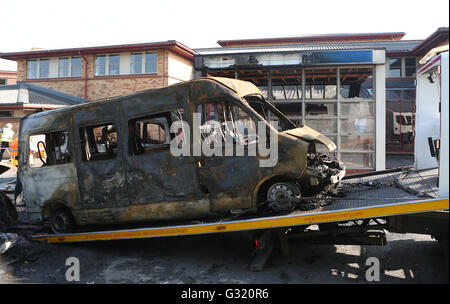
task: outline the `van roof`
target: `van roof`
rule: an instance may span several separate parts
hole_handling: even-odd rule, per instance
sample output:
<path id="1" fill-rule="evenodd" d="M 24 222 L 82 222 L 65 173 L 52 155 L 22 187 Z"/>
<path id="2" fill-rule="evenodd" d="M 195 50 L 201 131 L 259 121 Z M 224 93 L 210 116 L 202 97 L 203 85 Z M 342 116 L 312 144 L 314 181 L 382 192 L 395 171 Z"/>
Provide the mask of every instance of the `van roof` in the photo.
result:
<path id="1" fill-rule="evenodd" d="M 62 113 L 67 111 L 71 111 L 75 109 L 101 105 L 105 103 L 121 101 L 135 97 L 166 90 L 169 92 L 180 87 L 181 90 L 189 88 L 191 89 L 191 99 L 202 99 L 210 97 L 214 97 L 218 96 L 212 92 L 217 91 L 217 84 L 220 84 L 222 93 L 224 93 L 228 90 L 237 95 L 241 98 L 250 95 L 262 95 L 261 91 L 253 83 L 235 79 L 220 77 L 204 77 L 178 83 L 165 87 L 146 90 L 130 94 L 93 101 L 87 102 L 81 104 L 69 106 L 53 110 L 45 111 L 28 115 L 25 117 L 35 118 L 42 116 L 50 115 L 56 113 Z"/>

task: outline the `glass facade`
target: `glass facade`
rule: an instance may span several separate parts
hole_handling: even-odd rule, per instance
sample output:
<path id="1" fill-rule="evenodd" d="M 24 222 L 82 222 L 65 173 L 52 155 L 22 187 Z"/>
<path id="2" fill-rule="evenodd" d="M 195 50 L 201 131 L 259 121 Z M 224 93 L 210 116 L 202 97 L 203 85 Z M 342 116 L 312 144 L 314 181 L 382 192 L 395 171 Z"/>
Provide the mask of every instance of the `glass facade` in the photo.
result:
<path id="1" fill-rule="evenodd" d="M 336 143 L 338 149 L 328 154 L 344 163 L 348 169 L 365 170 L 375 170 L 375 99 L 373 87 L 373 66 L 354 66 L 349 67 L 286 68 L 272 68 L 263 70 L 209 71 L 209 76 L 219 76 L 235 78 L 252 82 L 259 87 L 264 97 L 273 104 L 283 113 L 298 125 L 303 123 L 325 135 Z M 319 145 L 318 150 L 322 152 L 327 151 L 325 146 Z"/>

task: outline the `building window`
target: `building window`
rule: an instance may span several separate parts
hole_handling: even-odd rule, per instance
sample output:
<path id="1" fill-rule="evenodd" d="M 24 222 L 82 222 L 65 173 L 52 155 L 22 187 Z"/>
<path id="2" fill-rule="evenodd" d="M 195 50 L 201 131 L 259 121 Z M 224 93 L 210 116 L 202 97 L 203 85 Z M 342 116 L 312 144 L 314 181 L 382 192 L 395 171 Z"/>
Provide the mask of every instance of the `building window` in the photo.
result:
<path id="1" fill-rule="evenodd" d="M 101 76 L 106 74 L 106 56 L 104 55 L 100 55 L 95 57 L 95 76 Z"/>
<path id="2" fill-rule="evenodd" d="M 390 58 L 389 61 L 389 77 L 401 77 L 402 75 L 401 71 L 402 69 L 402 59 L 400 58 Z"/>
<path id="3" fill-rule="evenodd" d="M 413 77 L 417 71 L 417 61 L 415 57 L 403 57 L 399 58 L 390 58 L 389 61 L 389 71 L 387 77 L 394 77 L 392 78 L 401 77 Z"/>
<path id="4" fill-rule="evenodd" d="M 28 60 L 27 63 L 27 78 L 29 79 L 33 79 L 37 78 L 37 74 L 38 60 Z"/>
<path id="5" fill-rule="evenodd" d="M 416 73 L 417 69 L 416 62 L 416 58 L 412 57 L 408 58 L 405 58 L 405 75 L 406 77 L 410 77 L 414 75 Z"/>
<path id="6" fill-rule="evenodd" d="M 131 71 L 130 69 L 131 74 L 141 74 L 142 72 L 142 54 L 140 53 L 138 54 L 131 54 Z"/>
<path id="7" fill-rule="evenodd" d="M 7 79 L 0 79 L 0 85 L 7 85 Z"/>
<path id="8" fill-rule="evenodd" d="M 120 55 L 109 55 L 109 61 L 108 59 L 109 67 L 109 71 L 108 69 L 109 75 L 116 75 L 120 74 Z"/>
<path id="9" fill-rule="evenodd" d="M 48 78 L 49 76 L 49 60 L 47 59 L 40 59 L 39 64 L 39 78 Z"/>
<path id="10" fill-rule="evenodd" d="M 146 53 L 145 58 L 145 73 L 149 73 L 156 74 L 157 72 L 157 53 Z"/>
<path id="11" fill-rule="evenodd" d="M 81 66 L 82 62 L 81 61 L 81 57 L 72 57 L 71 60 L 71 76 L 74 77 L 81 77 Z"/>
<path id="12" fill-rule="evenodd" d="M 27 78 L 29 79 L 44 78 L 48 78 L 50 70 L 49 69 L 50 62 L 49 59 L 34 59 L 32 60 L 28 60 L 27 63 Z"/>
<path id="13" fill-rule="evenodd" d="M 68 77 L 69 75 L 69 58 L 59 58 L 59 77 Z"/>
<path id="14" fill-rule="evenodd" d="M 119 75 L 120 73 L 120 55 L 116 54 L 117 55 L 99 55 L 95 57 L 95 76 L 115 75 Z"/>

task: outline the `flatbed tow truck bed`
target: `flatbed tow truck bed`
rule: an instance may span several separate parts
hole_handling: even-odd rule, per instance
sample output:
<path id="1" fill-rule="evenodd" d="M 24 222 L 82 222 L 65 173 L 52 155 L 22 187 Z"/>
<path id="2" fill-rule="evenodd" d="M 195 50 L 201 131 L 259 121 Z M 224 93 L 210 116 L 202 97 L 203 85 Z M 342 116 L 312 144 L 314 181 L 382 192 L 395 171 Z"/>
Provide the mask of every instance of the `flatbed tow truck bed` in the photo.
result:
<path id="1" fill-rule="evenodd" d="M 296 227 L 301 229 L 313 225 L 321 225 L 325 227 L 332 227 L 334 231 L 341 223 L 353 223 L 360 226 L 364 224 L 365 232 L 370 228 L 368 219 L 383 219 L 414 214 L 427 214 L 435 212 L 448 223 L 449 198 L 438 198 L 436 193 L 422 175 L 410 168 L 400 168 L 392 170 L 388 170 L 346 177 L 341 183 L 343 188 L 348 195 L 343 198 L 330 198 L 331 202 L 324 206 L 311 210 L 302 211 L 298 210 L 282 215 L 251 215 L 231 216 L 226 219 L 211 220 L 200 222 L 179 223 L 167 225 L 109 230 L 103 230 L 65 234 L 37 234 L 33 236 L 33 240 L 51 243 L 61 243 L 145 238 L 175 236 L 254 230 L 271 231 L 283 231 L 284 235 L 288 228 Z M 375 226 L 386 228 L 385 224 L 376 221 Z"/>

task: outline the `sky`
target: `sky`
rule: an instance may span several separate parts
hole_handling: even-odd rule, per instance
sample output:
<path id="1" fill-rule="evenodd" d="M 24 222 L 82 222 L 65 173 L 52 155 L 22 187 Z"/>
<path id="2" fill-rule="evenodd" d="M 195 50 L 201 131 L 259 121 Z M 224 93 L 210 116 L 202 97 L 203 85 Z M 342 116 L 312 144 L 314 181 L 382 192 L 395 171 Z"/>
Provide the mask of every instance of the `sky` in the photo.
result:
<path id="1" fill-rule="evenodd" d="M 374 1 L 338 0 L 333 1 L 323 0 L 296 1 L 292 0 L 261 0 L 257 1 L 239 0 L 216 1 L 188 0 L 147 1 L 141 0 L 88 0 L 67 1 L 41 0 L 2 0 L 0 4 L 0 23 L 3 29 L 0 38 L 0 52 L 26 51 L 35 48 L 53 49 L 72 47 L 108 45 L 141 42 L 176 40 L 192 48 L 218 47 L 216 40 L 297 36 L 313 34 L 395 32 L 406 32 L 404 39 L 424 39 L 440 27 L 449 27 L 449 0 L 422 1 L 378 0 Z"/>

